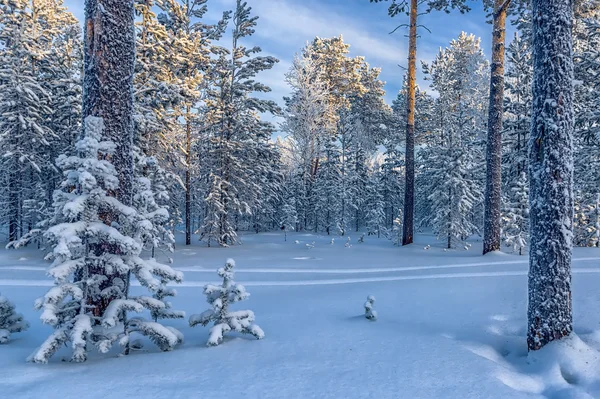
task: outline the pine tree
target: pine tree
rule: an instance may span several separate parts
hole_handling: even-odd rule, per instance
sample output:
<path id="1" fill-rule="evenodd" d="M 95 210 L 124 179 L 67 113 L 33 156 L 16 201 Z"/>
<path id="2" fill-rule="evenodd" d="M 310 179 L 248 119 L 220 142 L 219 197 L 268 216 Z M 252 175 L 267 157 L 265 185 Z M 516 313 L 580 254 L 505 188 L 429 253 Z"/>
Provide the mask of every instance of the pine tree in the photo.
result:
<path id="1" fill-rule="evenodd" d="M 573 80 L 572 45 L 573 12 L 572 3 L 558 0 L 532 0 L 533 28 L 533 57 L 534 63 L 532 129 L 529 141 L 529 163 L 531 236 L 527 341 L 529 350 L 538 350 L 548 343 L 569 335 L 572 331 L 571 283 L 573 184 Z"/>
<path id="2" fill-rule="evenodd" d="M 442 10 L 449 12 L 449 8 L 457 8 L 462 12 L 470 10 L 463 0 L 429 0 L 421 2 L 417 0 L 392 0 L 388 13 L 392 17 L 406 13 L 409 17 L 409 29 L 407 89 L 406 118 L 405 160 L 406 170 L 404 197 L 403 245 L 412 244 L 414 239 L 414 219 L 415 177 L 415 136 L 416 84 L 417 34 L 419 10 L 419 5 L 426 4 L 427 8 L 426 13 L 436 10 Z M 369 0 L 376 3 L 384 0 Z"/>
<path id="3" fill-rule="evenodd" d="M 211 85 L 206 91 L 205 129 L 209 143 L 209 151 L 205 154 L 207 168 L 204 172 L 208 177 L 208 185 L 205 198 L 207 210 L 201 229 L 201 239 L 209 243 L 214 242 L 221 246 L 229 246 L 238 243 L 237 226 L 239 216 L 251 215 L 253 209 L 257 209 L 266 195 L 261 190 L 260 182 L 271 164 L 267 161 L 274 158 L 270 153 L 275 150 L 269 142 L 273 127 L 270 123 L 261 120 L 259 113 L 279 114 L 279 108 L 273 101 L 254 98 L 253 93 L 270 91 L 269 87 L 254 80 L 258 73 L 272 68 L 279 60 L 269 56 L 254 56 L 262 51 L 259 47 L 247 48 L 240 42 L 254 33 L 258 17 L 251 17 L 251 8 L 244 2 L 238 0 L 233 15 L 233 31 L 231 51 L 223 50 L 216 61 L 210 77 Z"/>
<path id="4" fill-rule="evenodd" d="M 205 326 L 211 322 L 215 322 L 213 326 L 210 330 L 207 346 L 216 346 L 222 343 L 225 334 L 231 331 L 252 335 L 258 339 L 264 338 L 264 333 L 260 327 L 253 323 L 255 319 L 254 313 L 250 310 L 232 311 L 228 308 L 232 304 L 247 299 L 251 294 L 247 293 L 243 285 L 235 283 L 234 279 L 234 271 L 235 263 L 232 259 L 228 259 L 224 267 L 218 270 L 218 275 L 223 278 L 223 282 L 221 286 L 209 284 L 204 287 L 204 293 L 207 297 L 207 302 L 213 307 L 200 314 L 192 315 L 189 321 L 191 328 L 199 324 Z"/>
<path id="5" fill-rule="evenodd" d="M 315 209 L 314 215 L 315 219 L 313 224 L 315 232 L 320 230 L 329 234 L 343 234 L 343 230 L 341 214 L 342 207 L 341 202 L 342 195 L 341 190 L 341 178 L 340 155 L 339 150 L 334 140 L 330 138 L 324 146 L 324 156 L 320 163 L 319 171 L 315 177 L 316 181 L 314 185 Z"/>
<path id="6" fill-rule="evenodd" d="M 403 222 L 403 209 L 399 207 L 398 211 L 398 215 L 393 221 L 392 237 L 393 243 L 396 246 L 401 246 L 402 244 L 403 230 L 402 226 Z"/>
<path id="7" fill-rule="evenodd" d="M 12 333 L 16 333 L 24 331 L 29 327 L 28 323 L 24 320 L 21 314 L 16 313 L 14 304 L 9 301 L 6 297 L 0 295 L 0 345 L 8 342 Z"/>
<path id="8" fill-rule="evenodd" d="M 21 216 L 21 204 L 25 194 L 23 185 L 34 183 L 34 177 L 41 173 L 46 159 L 43 155 L 44 150 L 50 146 L 49 139 L 53 134 L 46 122 L 45 117 L 50 114 L 50 93 L 41 81 L 40 75 L 45 66 L 44 62 L 48 52 L 45 45 L 52 37 L 45 36 L 39 26 L 38 13 L 43 10 L 38 6 L 29 8 L 29 0 L 1 0 L 0 5 L 0 113 L 0 143 L 2 147 L 2 169 L 6 174 L 5 180 L 7 191 L 5 213 L 9 230 L 9 241 L 14 241 L 22 235 Z"/>
<path id="9" fill-rule="evenodd" d="M 505 83 L 504 79 L 506 18 L 511 4 L 511 0 L 483 0 L 484 5 L 491 16 L 493 26 L 492 37 L 492 45 L 489 104 L 488 110 L 486 162 L 486 176 L 484 225 L 483 254 L 500 250 L 501 235 L 502 167 L 502 142 L 504 103 L 504 95 Z"/>
<path id="10" fill-rule="evenodd" d="M 503 228 L 502 230 L 503 240 L 506 246 L 512 247 L 513 251 L 521 255 L 527 246 L 529 239 L 529 188 L 526 173 L 522 172 L 519 178 L 513 181 L 510 185 L 509 194 L 502 214 Z"/>
<path id="11" fill-rule="evenodd" d="M 477 231 L 475 212 L 482 199 L 482 183 L 478 175 L 483 156 L 478 137 L 485 128 L 482 99 L 487 95 L 487 62 L 481 50 L 479 40 L 462 32 L 458 39 L 452 41 L 449 48 L 440 51 L 432 65 L 426 69 L 432 80 L 432 87 L 440 92 L 440 96 L 436 101 L 437 126 L 435 130 L 438 136 L 419 156 L 423 178 L 427 185 L 423 187 L 431 206 L 430 214 L 426 221 L 432 226 L 438 237 L 446 240 L 447 248 L 453 248 Z"/>
<path id="12" fill-rule="evenodd" d="M 385 208 L 384 198 L 380 187 L 381 173 L 372 173 L 369 177 L 367 184 L 365 203 L 366 210 L 365 218 L 368 235 L 377 235 L 378 238 L 386 234 L 387 230 L 385 224 L 385 213 L 384 206 Z"/>
<path id="13" fill-rule="evenodd" d="M 595 247 L 600 246 L 600 197 L 597 193 L 595 196 L 591 195 L 586 195 L 578 194 L 574 200 L 574 214 L 573 233 L 574 245 L 586 247 Z"/>
<path id="14" fill-rule="evenodd" d="M 211 56 L 220 54 L 223 50 L 212 43 L 222 37 L 231 13 L 225 12 L 222 19 L 214 25 L 206 25 L 202 20 L 207 11 L 206 0 L 162 0 L 158 5 L 163 12 L 158 16 L 158 20 L 165 28 L 168 36 L 165 55 L 169 73 L 167 80 L 178 87 L 179 101 L 172 106 L 171 114 L 167 121 L 184 122 L 175 124 L 171 135 L 162 138 L 164 155 L 173 165 L 177 165 L 177 172 L 182 173 L 181 184 L 185 189 L 183 196 L 185 216 L 186 245 L 190 245 L 195 204 L 194 197 L 199 197 L 200 159 L 203 155 L 201 151 L 204 145 L 198 125 L 202 124 L 201 98 L 209 83 L 208 75 L 214 66 Z M 151 53 L 155 51 L 151 42 L 146 47 Z M 156 90 L 163 90 L 160 86 Z"/>
<path id="15" fill-rule="evenodd" d="M 284 191 L 281 208 L 280 215 L 280 220 L 279 224 L 284 232 L 285 240 L 287 242 L 287 233 L 290 231 L 295 231 L 299 221 L 296 208 L 295 199 L 289 187 L 284 187 L 283 191 Z"/>
<path id="16" fill-rule="evenodd" d="M 527 144 L 529 135 L 531 112 L 531 89 L 533 70 L 530 45 L 527 40 L 515 33 L 513 40 L 509 45 L 507 51 L 507 63 L 505 83 L 505 120 L 503 124 L 504 131 L 503 135 L 504 163 L 505 164 L 503 174 L 507 183 L 519 178 L 522 172 L 526 171 L 527 161 Z"/>
<path id="17" fill-rule="evenodd" d="M 129 292 L 131 274 L 145 287 L 154 293 L 161 289 L 166 281 L 182 282 L 182 274 L 152 259 L 143 261 L 141 254 L 144 247 L 154 242 L 156 221 L 119 201 L 110 194 L 119 187 L 118 172 L 109 160 L 117 150 L 115 144 L 103 139 L 104 120 L 90 116 L 86 118 L 85 135 L 77 144 L 78 156 L 60 156 L 56 164 L 64 173 L 65 179 L 54 195 L 54 216 L 44 236 L 54 247 L 46 258 L 54 261 L 48 272 L 54 279 L 55 286 L 36 302 L 36 307 L 43 310 L 41 321 L 56 329 L 29 359 L 35 363 L 45 363 L 62 346 L 70 341 L 73 352 L 72 361 L 85 362 L 90 345 L 95 346 L 102 352 L 107 352 L 116 341 L 125 347 L 125 353 L 130 352 L 130 334 L 137 333 L 147 336 L 163 350 L 170 350 L 181 341 L 181 336 L 176 330 L 139 318 L 126 318 L 126 311 L 140 312 L 145 309 L 155 312 L 168 307 L 163 301 L 145 296 L 133 297 Z M 148 203 L 153 203 L 152 195 L 141 190 L 141 185 L 134 190 Z M 143 199 L 134 196 L 138 206 Z M 114 275 L 128 277 L 123 279 Z"/>

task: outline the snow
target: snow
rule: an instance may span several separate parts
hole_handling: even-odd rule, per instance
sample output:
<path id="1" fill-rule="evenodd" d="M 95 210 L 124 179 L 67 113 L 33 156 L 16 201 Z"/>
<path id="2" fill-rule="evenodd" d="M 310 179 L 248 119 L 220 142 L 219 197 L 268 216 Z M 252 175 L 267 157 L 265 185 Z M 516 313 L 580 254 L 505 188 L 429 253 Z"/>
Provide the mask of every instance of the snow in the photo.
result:
<path id="1" fill-rule="evenodd" d="M 169 319 L 163 323 L 185 334 L 185 342 L 164 354 L 153 344 L 119 358 L 119 348 L 113 348 L 105 355 L 90 350 L 86 364 L 59 361 L 70 355 L 70 348 L 63 348 L 44 366 L 25 362 L 26 357 L 48 337 L 52 328 L 42 325 L 39 312 L 32 307 L 35 298 L 43 296 L 53 280 L 44 274 L 48 264 L 40 260 L 43 254 L 32 248 L 0 251 L 0 289 L 32 326 L 27 331 L 13 334 L 0 353 L 0 391 L 3 399 L 27 398 L 67 399 L 83 397 L 80 386 L 72 381 L 85 381 L 85 398 L 160 398 L 221 397 L 226 386 L 228 396 L 252 398 L 514 398 L 600 398 L 600 273 L 598 248 L 575 248 L 573 255 L 573 288 L 574 336 L 528 355 L 526 341 L 527 257 L 497 252 L 480 257 L 481 243 L 471 239 L 472 251 L 443 250 L 444 243 L 427 234 L 417 235 L 415 245 L 395 248 L 389 240 L 369 236 L 361 246 L 328 245 L 332 237 L 289 232 L 287 243 L 282 234 L 243 234 L 244 245 L 227 248 L 208 248 L 194 240 L 193 245 L 185 248 L 179 235 L 174 260 L 175 268 L 186 273 L 182 284 L 176 285 L 178 296 L 169 299 L 174 308 L 192 314 L 204 307 L 203 285 L 223 282 L 215 273 L 229 256 L 236 260 L 236 282 L 252 288 L 250 299 L 231 306 L 232 311 L 251 308 L 267 335 L 263 340 L 229 331 L 220 347 L 206 347 L 211 326 L 190 328 L 186 319 Z M 365 319 L 363 304 L 369 294 L 377 298 L 378 319 L 374 324 Z M 146 290 L 135 283 L 131 295 L 145 295 Z M 304 243 L 316 243 L 307 260 Z"/>

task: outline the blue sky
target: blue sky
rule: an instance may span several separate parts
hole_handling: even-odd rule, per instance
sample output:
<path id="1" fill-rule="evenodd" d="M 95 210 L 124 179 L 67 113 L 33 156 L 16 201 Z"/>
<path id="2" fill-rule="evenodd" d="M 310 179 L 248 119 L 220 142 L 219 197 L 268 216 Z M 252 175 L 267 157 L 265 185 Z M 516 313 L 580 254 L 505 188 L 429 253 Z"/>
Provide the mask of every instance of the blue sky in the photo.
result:
<path id="1" fill-rule="evenodd" d="M 260 45 L 265 54 L 272 55 L 280 59 L 280 63 L 271 71 L 263 72 L 258 78 L 263 82 L 270 85 L 273 90 L 269 97 L 281 103 L 281 97 L 290 93 L 284 81 L 284 74 L 289 68 L 294 55 L 310 40 L 316 36 L 330 37 L 342 34 L 345 41 L 351 45 L 351 55 L 363 55 L 371 65 L 382 68 L 382 78 L 386 83 L 386 101 L 391 104 L 401 86 L 404 70 L 397 65 L 406 66 L 407 46 L 406 29 L 400 29 L 394 35 L 389 34 L 398 24 L 407 23 L 407 17 L 401 15 L 391 19 L 387 14 L 388 3 L 371 3 L 366 0 L 247 0 L 255 15 L 260 17 L 255 34 L 248 45 Z M 432 61 L 439 48 L 447 46 L 450 40 L 457 37 L 461 31 L 472 33 L 481 38 L 484 51 L 489 57 L 491 45 L 491 25 L 486 23 L 486 18 L 480 1 L 470 1 L 473 11 L 467 14 L 436 12 L 422 17 L 419 23 L 429 27 L 431 33 L 421 28 L 417 56 L 419 61 Z M 209 0 L 207 20 L 217 20 L 224 10 L 233 8 L 236 0 Z M 65 0 L 66 5 L 81 21 L 83 18 L 83 0 Z M 420 76 L 419 81 L 422 87 L 426 87 Z M 512 38 L 512 33 L 506 37 Z"/>

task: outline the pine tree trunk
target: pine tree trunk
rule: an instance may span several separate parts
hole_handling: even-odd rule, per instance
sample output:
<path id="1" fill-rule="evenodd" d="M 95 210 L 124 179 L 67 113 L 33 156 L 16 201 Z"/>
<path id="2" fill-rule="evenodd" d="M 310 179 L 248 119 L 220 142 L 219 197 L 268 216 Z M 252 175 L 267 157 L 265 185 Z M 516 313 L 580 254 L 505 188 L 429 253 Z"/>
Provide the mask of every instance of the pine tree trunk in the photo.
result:
<path id="1" fill-rule="evenodd" d="M 494 251 L 500 250 L 501 232 L 501 183 L 502 147 L 502 127 L 504 90 L 505 30 L 507 11 L 510 0 L 495 0 L 493 18 L 492 57 L 488 123 L 487 151 L 486 156 L 487 167 L 486 172 L 486 182 L 484 228 L 483 254 Z"/>
<path id="2" fill-rule="evenodd" d="M 83 118 L 90 116 L 103 118 L 105 127 L 104 136 L 116 144 L 116 151 L 111 160 L 117 171 L 120 183 L 116 197 L 126 205 L 131 205 L 133 198 L 133 153 L 132 149 L 134 134 L 133 109 L 133 83 L 135 56 L 134 0 L 86 0 L 85 7 L 84 57 L 85 71 L 83 86 Z"/>
<path id="3" fill-rule="evenodd" d="M 191 132 L 190 109 L 189 104 L 186 109 L 186 160 L 185 183 L 185 187 L 186 191 L 185 196 L 185 217 L 186 239 L 186 245 L 191 245 L 191 159 L 192 159 L 191 155 L 192 150 L 191 145 Z"/>
<path id="4" fill-rule="evenodd" d="M 102 118 L 104 122 L 104 139 L 115 143 L 116 149 L 110 160 L 116 169 L 119 180 L 119 186 L 114 195 L 123 204 L 132 206 L 134 177 L 133 152 L 134 129 L 133 112 L 133 84 L 135 55 L 134 0 L 86 0 L 85 7 L 84 52 L 85 73 L 83 83 L 83 104 L 82 115 L 84 120 L 89 116 Z M 116 273 L 110 276 L 102 288 L 112 285 L 112 280 L 119 278 L 129 286 L 129 275 Z M 102 315 L 111 301 L 106 298 L 95 304 L 95 315 Z M 110 223 L 116 217 L 106 214 L 106 223 Z M 103 251 L 99 247 L 97 251 Z"/>
<path id="5" fill-rule="evenodd" d="M 405 189 L 404 212 L 402 245 L 413 244 L 414 202 L 414 188 L 415 176 L 414 161 L 415 127 L 416 80 L 416 60 L 417 30 L 418 0 L 411 0 L 409 38 L 408 77 L 407 112 L 405 170 Z"/>
<path id="6" fill-rule="evenodd" d="M 528 330 L 528 350 L 538 350 L 548 343 L 569 335 L 572 330 L 571 281 L 573 201 L 573 79 L 572 40 L 573 10 L 571 0 L 533 0 L 533 54 L 534 68 L 532 122 L 531 136 L 529 140 L 530 209 L 531 239 L 529 281 Z"/>

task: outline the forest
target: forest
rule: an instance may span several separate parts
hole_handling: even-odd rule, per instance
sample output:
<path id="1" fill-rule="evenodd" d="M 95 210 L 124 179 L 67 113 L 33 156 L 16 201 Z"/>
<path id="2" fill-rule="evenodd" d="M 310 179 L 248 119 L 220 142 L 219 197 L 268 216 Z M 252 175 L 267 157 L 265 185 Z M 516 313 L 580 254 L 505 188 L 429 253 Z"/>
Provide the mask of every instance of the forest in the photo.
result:
<path id="1" fill-rule="evenodd" d="M 451 40 L 428 62 L 419 56 L 424 33 L 435 35 L 436 27 L 419 24 L 427 14 L 461 13 L 469 20 L 475 0 L 363 0 L 374 9 L 385 7 L 407 45 L 406 58 L 397 51 L 404 77 L 390 104 L 381 67 L 355 52 L 345 36 L 313 37 L 296 50 L 284 80 L 289 94 L 274 102 L 264 76 L 281 61 L 260 47 L 261 20 L 249 1 L 237 0 L 215 20 L 210 0 L 85 0 L 85 20 L 79 21 L 63 0 L 0 0 L 0 239 L 7 246 L 0 256 L 0 290 L 14 293 L 19 308 L 34 301 L 14 287 L 37 287 L 36 311 L 42 311 L 35 337 L 44 341 L 27 360 L 47 364 L 56 353 L 70 353 L 66 359 L 78 364 L 121 347 L 120 357 L 142 349 L 145 338 L 167 353 L 184 343 L 182 329 L 213 324 L 206 338 L 207 346 L 221 345 L 231 331 L 261 340 L 266 336 L 251 310 L 230 310 L 229 305 L 249 298 L 244 286 L 234 281 L 235 262 L 229 258 L 218 272 L 219 284 L 195 277 L 234 255 L 251 287 L 290 285 L 370 284 L 369 289 L 385 288 L 383 296 L 392 303 L 397 286 L 382 282 L 408 279 L 410 270 L 453 269 L 446 274 L 411 276 L 428 279 L 527 276 L 527 291 L 515 293 L 513 283 L 495 301 L 512 294 L 519 298 L 510 311 L 523 327 L 506 339 L 512 349 L 496 349 L 502 358 L 518 352 L 512 338 L 527 345 L 514 362 L 564 339 L 586 356 L 564 355 L 600 367 L 599 327 L 574 333 L 572 275 L 597 273 L 581 263 L 600 261 L 600 177 L 600 4 L 598 0 L 483 0 L 492 52 L 486 55 L 481 38 L 466 31 Z M 0 344 L 30 327 L 11 301 L 0 295 Z M 600 395 L 600 374 L 588 375 L 577 366 L 566 373 L 561 362 L 561 376 L 585 397 Z M 563 379 L 529 391 L 499 377 L 505 388 L 562 399 Z M 173 307 L 195 304 L 194 291 L 205 294 L 211 309 L 190 317 Z M 598 309 L 598 296 L 582 288 L 580 318 L 585 320 Z M 375 297 L 361 290 L 366 319 L 383 323 L 375 308 Z M 276 297 L 258 300 L 267 327 L 278 323 L 265 315 L 275 308 Z M 361 274 L 374 273 L 372 278 L 312 280 L 320 274 Z M 311 280 L 277 278 L 251 279 L 259 274 L 310 274 Z M 278 397 L 326 397 L 309 390 Z M 175 301 L 177 283 L 185 291 L 183 303 Z M 364 397 L 341 390 L 327 397 Z M 451 274 L 462 267 L 474 267 L 472 275 Z M 45 270 L 47 282 L 27 275 Z M 399 397 L 382 387 L 378 397 Z M 296 309 L 304 290 L 287 305 Z M 274 397 L 258 389 L 252 397 Z M 416 297 L 429 298 L 427 286 Z M 293 265 L 304 259 L 311 269 Z M 43 324 L 52 328 L 50 335 L 39 329 Z M 473 303 L 481 293 L 468 291 Z M 349 331 L 362 334 L 354 323 Z M 423 397 L 443 397 L 431 392 Z"/>

